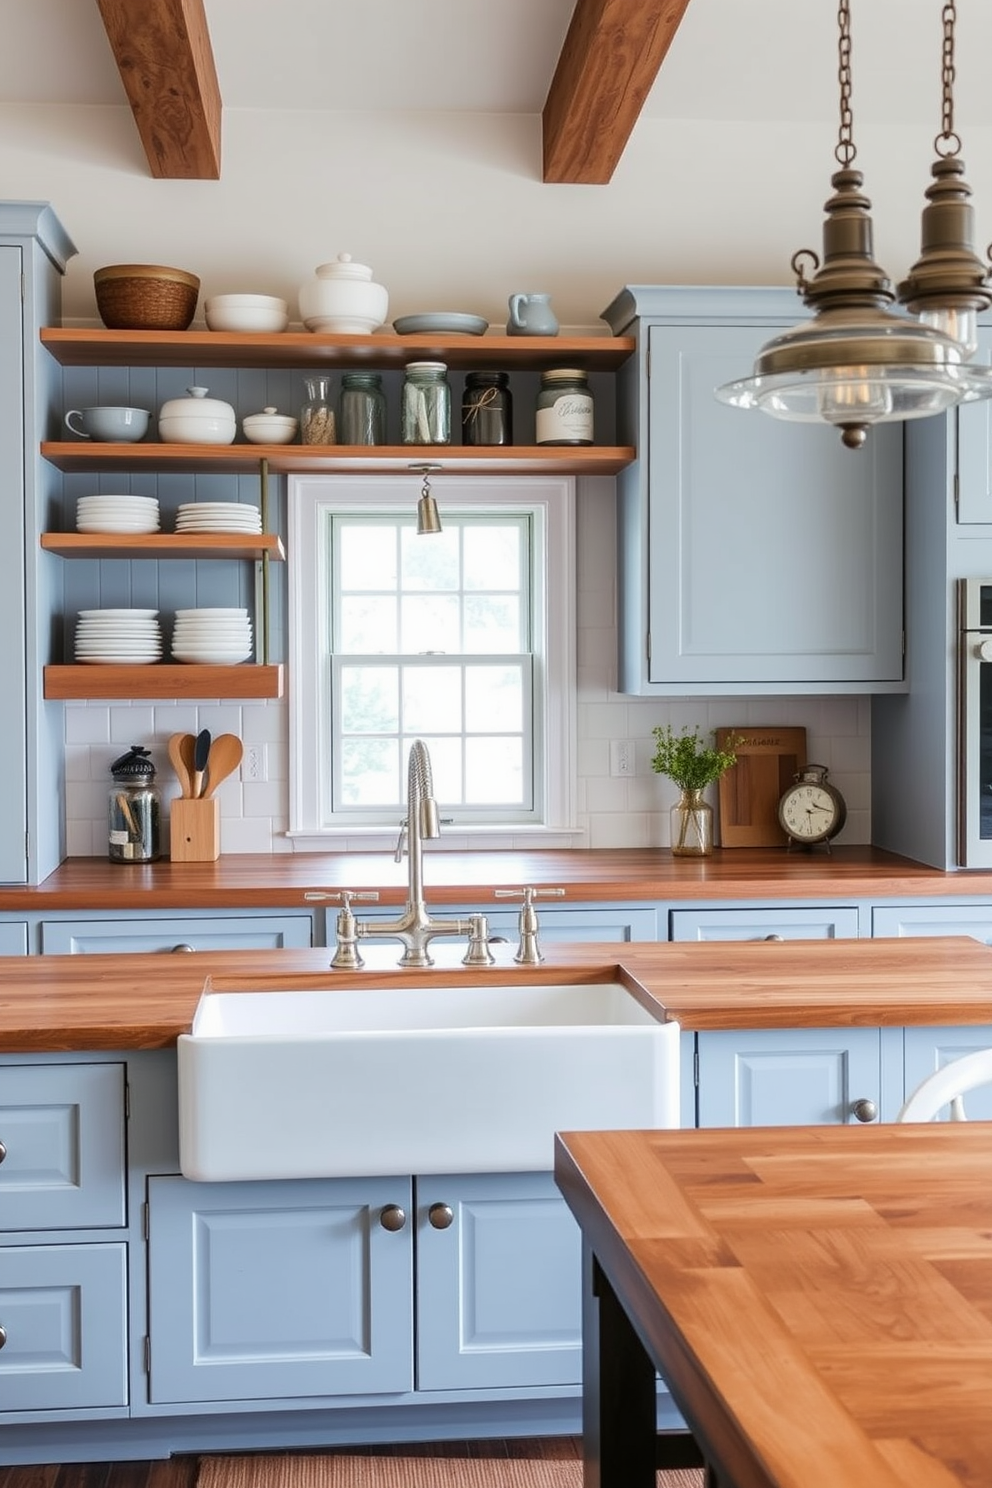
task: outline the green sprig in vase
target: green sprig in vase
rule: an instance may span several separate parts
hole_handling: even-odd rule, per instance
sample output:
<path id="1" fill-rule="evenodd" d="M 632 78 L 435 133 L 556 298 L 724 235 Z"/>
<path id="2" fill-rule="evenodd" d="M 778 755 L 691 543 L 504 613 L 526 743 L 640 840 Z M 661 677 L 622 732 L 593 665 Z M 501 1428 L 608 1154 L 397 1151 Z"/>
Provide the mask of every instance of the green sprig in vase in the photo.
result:
<path id="1" fill-rule="evenodd" d="M 655 773 L 666 775 L 679 787 L 680 797 L 671 809 L 671 850 L 674 856 L 708 856 L 713 850 L 713 808 L 704 798 L 704 790 L 736 763 L 735 747 L 744 741 L 734 735 L 728 740 L 729 750 L 704 745 L 698 728 L 684 728 L 677 736 L 667 724 L 652 729 L 657 746 L 651 765 Z"/>

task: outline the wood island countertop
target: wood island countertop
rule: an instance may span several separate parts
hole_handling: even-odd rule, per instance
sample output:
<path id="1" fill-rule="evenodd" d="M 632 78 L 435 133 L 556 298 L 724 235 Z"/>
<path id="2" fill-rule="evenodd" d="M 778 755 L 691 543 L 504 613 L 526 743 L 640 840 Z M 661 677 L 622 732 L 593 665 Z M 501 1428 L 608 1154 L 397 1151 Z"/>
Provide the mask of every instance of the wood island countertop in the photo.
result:
<path id="1" fill-rule="evenodd" d="M 518 983 L 623 980 L 687 1029 L 985 1024 L 992 1021 L 992 948 L 968 937 L 926 937 L 918 939 L 717 942 L 547 945 L 542 967 L 515 966 L 512 945 L 495 945 L 496 966 L 480 970 L 460 966 L 461 949 L 436 944 L 434 969 L 398 970 L 398 946 L 363 947 L 367 968 L 356 973 L 330 970 L 331 949 L 197 952 L 190 955 L 122 954 L 0 957 L 0 1054 L 169 1048 L 189 1026 L 207 978 L 217 991 L 400 985 L 481 985 L 496 979 Z"/>
<path id="2" fill-rule="evenodd" d="M 665 849 L 553 850 L 450 852 L 427 845 L 424 854 L 424 887 L 430 904 L 442 906 L 484 899 L 495 887 L 560 886 L 567 890 L 562 904 L 588 902 L 773 900 L 907 897 L 992 896 L 992 872 L 972 870 L 947 872 L 868 846 L 837 847 L 830 854 L 790 852 L 784 849 L 719 849 L 705 859 L 675 858 Z M 403 905 L 407 890 L 407 864 L 395 864 L 392 852 L 223 855 L 207 863 L 118 864 L 103 858 L 69 858 L 37 887 L 0 887 L 0 912 L 315 907 L 307 895 L 336 889 L 377 890 L 381 906 Z"/>

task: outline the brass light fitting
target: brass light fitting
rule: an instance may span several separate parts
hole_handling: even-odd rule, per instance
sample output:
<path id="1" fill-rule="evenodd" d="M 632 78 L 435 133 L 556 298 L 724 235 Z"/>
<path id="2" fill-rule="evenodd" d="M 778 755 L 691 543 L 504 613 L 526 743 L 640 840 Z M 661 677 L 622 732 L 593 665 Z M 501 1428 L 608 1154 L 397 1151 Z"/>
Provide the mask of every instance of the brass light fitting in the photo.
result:
<path id="1" fill-rule="evenodd" d="M 934 168 L 936 182 L 929 190 L 931 218 L 924 215 L 924 252 L 900 293 L 909 308 L 921 310 L 920 320 L 891 308 L 896 292 L 873 256 L 873 228 L 862 173 L 854 168 L 850 22 L 850 0 L 839 0 L 840 130 L 834 154 L 840 168 L 831 176 L 833 194 L 825 205 L 822 263 L 812 250 L 799 250 L 791 261 L 800 296 L 815 314 L 767 342 L 756 358 L 752 376 L 717 388 L 716 397 L 734 406 L 759 409 L 779 418 L 797 421 L 823 421 L 838 427 L 846 447 L 862 447 L 871 424 L 936 415 L 961 402 L 992 396 L 992 368 L 968 364 L 969 349 L 947 332 L 968 312 L 988 306 L 992 298 L 983 288 L 986 272 L 968 246 L 972 215 L 957 160 L 944 155 Z M 953 73 L 953 0 L 945 4 L 944 119 L 947 127 L 950 80 Z"/>
<path id="2" fill-rule="evenodd" d="M 423 480 L 421 494 L 418 501 L 417 530 L 418 535 L 438 534 L 443 530 L 436 501 L 430 489 L 429 478 L 430 472 L 441 469 L 441 466 L 434 464 L 411 465 L 412 470 L 422 475 Z"/>

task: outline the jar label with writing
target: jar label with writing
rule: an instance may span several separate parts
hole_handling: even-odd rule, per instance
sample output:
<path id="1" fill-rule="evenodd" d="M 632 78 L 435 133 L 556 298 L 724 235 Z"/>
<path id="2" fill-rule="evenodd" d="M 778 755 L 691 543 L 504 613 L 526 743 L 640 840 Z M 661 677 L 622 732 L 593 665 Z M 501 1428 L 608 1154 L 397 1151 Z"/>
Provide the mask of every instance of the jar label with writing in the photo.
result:
<path id="1" fill-rule="evenodd" d="M 593 437 L 593 400 L 590 394 L 567 392 L 558 397 L 547 407 L 538 408 L 536 412 L 536 443 L 586 442 L 591 444 Z"/>

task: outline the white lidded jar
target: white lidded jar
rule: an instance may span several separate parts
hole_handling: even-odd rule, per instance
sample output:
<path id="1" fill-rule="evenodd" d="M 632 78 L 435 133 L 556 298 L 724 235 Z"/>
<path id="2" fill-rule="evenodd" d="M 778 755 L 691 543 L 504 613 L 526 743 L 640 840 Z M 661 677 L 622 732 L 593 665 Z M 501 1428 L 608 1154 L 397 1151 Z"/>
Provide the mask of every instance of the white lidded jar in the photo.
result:
<path id="1" fill-rule="evenodd" d="M 206 387 L 188 387 L 189 397 L 167 400 L 161 407 L 158 417 L 159 438 L 164 442 L 200 444 L 229 444 L 234 441 L 237 429 L 237 420 L 233 406 L 222 400 L 209 398 Z"/>
<path id="2" fill-rule="evenodd" d="M 310 331 L 337 334 L 369 334 L 385 322 L 388 314 L 388 293 L 384 286 L 372 281 L 372 268 L 355 262 L 348 253 L 340 253 L 337 258 L 318 267 L 313 280 L 303 285 L 299 292 L 299 312 L 305 327 Z"/>

